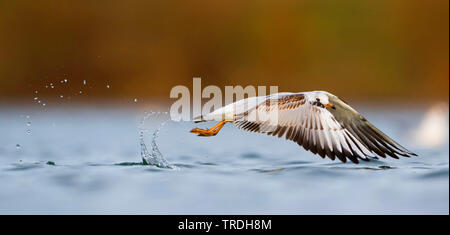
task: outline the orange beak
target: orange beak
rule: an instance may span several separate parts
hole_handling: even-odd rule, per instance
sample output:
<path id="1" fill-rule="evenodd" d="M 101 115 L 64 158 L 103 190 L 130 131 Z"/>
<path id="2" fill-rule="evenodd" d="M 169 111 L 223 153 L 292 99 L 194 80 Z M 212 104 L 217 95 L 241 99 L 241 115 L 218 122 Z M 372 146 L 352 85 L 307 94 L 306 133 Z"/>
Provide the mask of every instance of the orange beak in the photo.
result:
<path id="1" fill-rule="evenodd" d="M 330 108 L 335 109 L 334 105 L 330 103 L 329 103 L 325 105 L 326 108 Z"/>

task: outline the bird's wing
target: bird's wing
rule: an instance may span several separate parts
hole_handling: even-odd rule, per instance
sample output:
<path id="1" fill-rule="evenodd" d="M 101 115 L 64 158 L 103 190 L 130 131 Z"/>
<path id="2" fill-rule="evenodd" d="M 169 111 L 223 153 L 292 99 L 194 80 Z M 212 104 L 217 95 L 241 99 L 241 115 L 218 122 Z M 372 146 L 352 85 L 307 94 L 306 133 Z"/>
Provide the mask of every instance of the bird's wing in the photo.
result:
<path id="1" fill-rule="evenodd" d="M 398 156 L 402 156 L 406 157 L 417 156 L 416 154 L 408 150 L 396 142 L 377 128 L 359 113 L 343 101 L 336 97 L 331 98 L 336 109 L 329 109 L 329 111 L 341 125 L 341 126 L 349 131 L 358 141 L 362 143 L 370 150 L 382 157 L 385 158 L 386 154 L 394 158 L 398 159 Z"/>
<path id="2" fill-rule="evenodd" d="M 369 157 L 374 157 L 373 152 L 383 157 L 390 156 L 398 159 L 398 155 L 408 157 L 415 154 L 410 152 L 395 142 L 376 128 L 352 108 L 341 101 L 335 105 L 336 109 L 331 111 L 326 108 L 311 104 L 305 100 L 305 94 L 291 94 L 274 98 L 270 97 L 264 102 L 235 119 L 234 123 L 237 127 L 248 131 L 257 132 L 280 137 L 285 136 L 286 139 L 291 140 L 302 146 L 307 150 L 319 155 L 323 158 L 327 156 L 334 161 L 336 157 L 343 162 L 347 162 L 347 158 L 357 164 L 359 159 L 367 161 Z"/>

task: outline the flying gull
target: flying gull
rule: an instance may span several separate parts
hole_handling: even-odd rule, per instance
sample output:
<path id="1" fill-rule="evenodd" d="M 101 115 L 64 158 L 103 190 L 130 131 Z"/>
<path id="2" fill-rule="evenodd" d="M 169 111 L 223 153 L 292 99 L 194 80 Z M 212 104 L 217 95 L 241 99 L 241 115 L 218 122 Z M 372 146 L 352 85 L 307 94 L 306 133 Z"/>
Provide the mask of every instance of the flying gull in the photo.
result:
<path id="1" fill-rule="evenodd" d="M 288 140 L 294 141 L 305 149 L 319 155 L 323 158 L 327 157 L 332 160 L 336 158 L 345 163 L 348 159 L 354 163 L 359 163 L 358 159 L 367 161 L 371 158 L 377 159 L 376 154 L 384 158 L 388 155 L 393 158 L 417 156 L 416 154 L 404 148 L 374 126 L 353 108 L 333 94 L 323 91 L 311 91 L 313 92 L 290 93 L 279 93 L 266 96 L 254 97 L 244 99 L 215 110 L 208 114 L 195 118 L 193 122 L 214 121 L 220 122 L 210 129 L 203 129 L 195 128 L 190 131 L 201 136 L 215 136 L 226 123 L 230 122 L 240 129 L 280 137 L 284 137 Z"/>

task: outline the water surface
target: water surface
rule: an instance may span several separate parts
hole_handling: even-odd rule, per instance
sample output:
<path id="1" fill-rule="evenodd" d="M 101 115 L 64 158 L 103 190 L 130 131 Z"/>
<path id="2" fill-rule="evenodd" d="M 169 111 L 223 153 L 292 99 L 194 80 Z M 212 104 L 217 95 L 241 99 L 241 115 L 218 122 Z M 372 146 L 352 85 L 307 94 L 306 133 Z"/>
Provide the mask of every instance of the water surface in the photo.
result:
<path id="1" fill-rule="evenodd" d="M 0 111 L 0 214 L 204 214 L 414 214 L 449 214 L 449 166 L 448 137 L 442 147 L 429 149 L 417 147 L 407 134 L 420 122 L 424 110 L 406 110 L 394 112 L 390 109 L 367 109 L 363 112 L 368 119 L 403 145 L 421 156 L 416 158 L 384 159 L 356 165 L 324 159 L 305 151 L 296 144 L 269 136 L 241 131 L 228 123 L 216 137 L 198 137 L 188 132 L 192 127 L 211 127 L 214 123 L 167 122 L 161 129 L 156 140 L 158 149 L 164 157 L 176 169 L 171 169 L 142 164 L 139 137 L 141 112 L 133 109 L 117 108 L 88 108 L 33 110 L 26 108 L 10 108 L 3 106 Z M 145 127 L 148 131 L 143 133 L 146 146 L 151 149 L 152 133 L 167 116 L 163 115 L 146 120 Z"/>

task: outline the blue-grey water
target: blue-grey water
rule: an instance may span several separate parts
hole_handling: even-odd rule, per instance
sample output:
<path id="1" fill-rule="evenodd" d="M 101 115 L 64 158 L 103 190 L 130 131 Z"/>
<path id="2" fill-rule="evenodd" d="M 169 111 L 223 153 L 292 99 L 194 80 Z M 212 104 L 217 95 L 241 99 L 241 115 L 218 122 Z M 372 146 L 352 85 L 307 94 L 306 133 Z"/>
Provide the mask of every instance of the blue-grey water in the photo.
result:
<path id="1" fill-rule="evenodd" d="M 161 168 L 153 165 L 142 165 L 139 131 L 143 110 L 107 107 L 93 108 L 84 107 L 36 109 L 0 106 L 0 214 L 449 214 L 449 143 L 447 135 L 442 146 L 430 148 L 418 147 L 408 135 L 420 122 L 425 110 L 398 110 L 386 108 L 363 108 L 365 117 L 406 147 L 419 154 L 419 158 L 383 159 L 357 165 L 324 159 L 303 150 L 297 144 L 273 137 L 241 131 L 228 123 L 216 137 L 198 137 L 188 131 L 194 127 L 209 127 L 215 123 L 167 122 L 161 129 L 155 142 L 163 157 L 176 169 Z M 163 114 L 150 117 L 144 125 L 148 131 L 143 133 L 146 146 L 151 153 L 152 132 L 169 116 Z"/>

